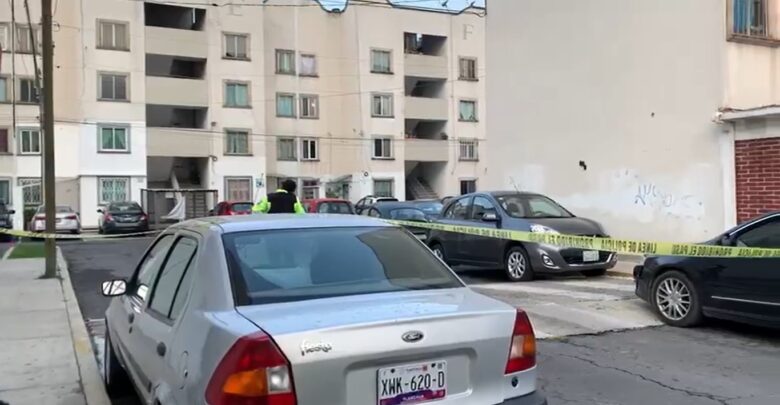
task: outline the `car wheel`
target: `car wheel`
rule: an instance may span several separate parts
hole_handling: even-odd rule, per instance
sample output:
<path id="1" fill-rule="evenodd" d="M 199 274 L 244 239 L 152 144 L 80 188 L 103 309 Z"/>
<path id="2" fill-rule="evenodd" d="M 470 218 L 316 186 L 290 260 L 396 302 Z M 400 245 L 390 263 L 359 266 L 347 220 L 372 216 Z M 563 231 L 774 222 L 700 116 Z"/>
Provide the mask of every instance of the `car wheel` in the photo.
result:
<path id="1" fill-rule="evenodd" d="M 663 322 L 670 325 L 680 327 L 689 327 L 698 324 L 703 320 L 703 316 L 700 298 L 695 286 L 686 275 L 678 271 L 668 271 L 657 278 L 653 284 L 652 293 L 652 297 L 653 309 L 660 317 Z"/>
<path id="2" fill-rule="evenodd" d="M 118 398 L 126 395 L 130 393 L 131 382 L 127 373 L 122 367 L 113 349 L 107 325 L 104 342 L 103 376 L 107 394 L 112 398 Z"/>
<path id="3" fill-rule="evenodd" d="M 439 243 L 435 243 L 430 247 L 435 256 L 441 260 L 446 263 L 446 259 L 445 252 L 443 246 Z"/>
<path id="4" fill-rule="evenodd" d="M 514 246 L 507 251 L 504 262 L 504 269 L 507 276 L 510 281 L 531 281 L 534 277 L 529 258 L 524 248 L 520 246 Z"/>
<path id="5" fill-rule="evenodd" d="M 594 269 L 592 270 L 586 270 L 582 271 L 582 274 L 587 277 L 597 277 L 606 275 L 607 271 L 607 269 Z"/>

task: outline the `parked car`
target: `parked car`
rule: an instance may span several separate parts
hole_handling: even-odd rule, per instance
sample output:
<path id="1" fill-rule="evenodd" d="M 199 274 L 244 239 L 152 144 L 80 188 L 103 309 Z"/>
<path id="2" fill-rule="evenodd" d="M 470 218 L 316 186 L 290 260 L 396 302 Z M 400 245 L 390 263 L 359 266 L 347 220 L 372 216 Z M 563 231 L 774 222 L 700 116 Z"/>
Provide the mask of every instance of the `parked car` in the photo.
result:
<path id="1" fill-rule="evenodd" d="M 356 212 L 358 215 L 362 215 L 363 211 L 380 201 L 398 201 L 398 198 L 388 197 L 384 197 L 366 196 L 361 199 L 355 205 Z"/>
<path id="2" fill-rule="evenodd" d="M 144 232 L 149 230 L 148 216 L 137 202 L 114 202 L 103 208 L 98 209 L 97 212 L 101 214 L 98 218 L 98 230 L 100 234 L 105 234 L 127 232 Z"/>
<path id="3" fill-rule="evenodd" d="M 109 394 L 133 385 L 144 403 L 211 404 L 411 404 L 435 400 L 437 404 L 504 405 L 534 405 L 547 403 L 536 389 L 536 360 L 534 331 L 525 312 L 471 290 L 422 244 L 400 228 L 375 219 L 356 216 L 278 215 L 221 217 L 186 221 L 169 227 L 152 243 L 130 279 L 103 282 L 102 294 L 114 297 L 106 312 L 104 378 Z"/>
<path id="4" fill-rule="evenodd" d="M 217 204 L 213 209 L 209 211 L 209 216 L 219 216 L 244 215 L 248 215 L 252 213 L 252 207 L 255 205 L 251 202 L 242 202 L 226 201 L 222 201 Z"/>
<path id="5" fill-rule="evenodd" d="M 333 198 L 319 198 L 321 199 L 304 200 L 302 203 L 304 206 L 306 212 L 311 213 L 319 213 L 342 214 L 352 215 L 357 214 L 352 203 L 346 200 Z"/>
<path id="6" fill-rule="evenodd" d="M 13 228 L 13 216 L 16 212 L 3 203 L 0 203 L 0 228 L 9 230 Z M 0 235 L 0 241 L 11 239 L 13 238 L 9 235 Z"/>
<path id="7" fill-rule="evenodd" d="M 428 243 L 435 254 L 450 264 L 462 264 L 488 268 L 502 267 L 510 281 L 531 281 L 539 273 L 559 273 L 581 272 L 587 276 L 601 276 L 616 264 L 616 256 L 613 252 L 593 251 L 514 241 L 467 234 L 446 232 L 434 230 L 429 234 Z M 546 233 L 558 233 L 585 236 L 608 237 L 602 226 L 593 220 L 577 217 L 548 197 L 539 194 L 511 191 L 507 192 L 474 193 L 454 198 L 445 206 L 442 217 L 438 222 L 443 224 Z"/>
<path id="8" fill-rule="evenodd" d="M 58 233 L 62 233 L 81 234 L 81 226 L 80 217 L 78 213 L 68 206 L 55 206 L 55 231 Z M 45 208 L 43 205 L 38 207 L 30 223 L 29 228 L 32 232 L 45 232 L 46 228 L 45 219 L 46 219 Z"/>
<path id="9" fill-rule="evenodd" d="M 424 212 L 408 202 L 381 201 L 364 211 L 364 215 L 377 218 L 406 221 L 425 223 L 430 222 Z M 422 227 L 404 226 L 419 239 L 423 241 L 427 239 L 429 232 L 427 228 Z"/>
<path id="10" fill-rule="evenodd" d="M 643 264 L 635 267 L 634 272 L 637 296 L 649 303 L 662 321 L 670 325 L 684 327 L 697 325 L 706 317 L 727 319 L 734 321 L 780 328 L 780 258 L 759 258 L 751 257 L 729 258 L 686 257 L 680 256 L 648 256 Z M 780 212 L 775 212 L 754 219 L 733 228 L 702 244 L 714 246 L 765 248 L 780 248 Z"/>
<path id="11" fill-rule="evenodd" d="M 418 200 L 414 200 L 409 202 L 410 204 L 424 212 L 427 218 L 432 220 L 434 219 L 438 219 L 441 215 L 442 210 L 444 206 L 440 200 L 436 199 L 422 199 Z"/>

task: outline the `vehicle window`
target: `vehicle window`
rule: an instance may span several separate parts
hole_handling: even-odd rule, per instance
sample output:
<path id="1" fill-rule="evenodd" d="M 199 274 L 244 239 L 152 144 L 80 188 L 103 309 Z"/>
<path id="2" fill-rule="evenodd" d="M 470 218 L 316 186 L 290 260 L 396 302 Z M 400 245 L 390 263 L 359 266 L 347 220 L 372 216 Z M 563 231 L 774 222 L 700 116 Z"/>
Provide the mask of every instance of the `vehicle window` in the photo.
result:
<path id="1" fill-rule="evenodd" d="M 317 208 L 317 212 L 321 213 L 340 214 L 351 214 L 352 212 L 350 205 L 346 202 L 324 202 L 319 204 Z"/>
<path id="2" fill-rule="evenodd" d="M 463 198 L 454 202 L 448 209 L 445 215 L 445 218 L 450 219 L 461 220 L 465 220 L 467 215 L 468 209 L 468 202 L 471 198 Z"/>
<path id="3" fill-rule="evenodd" d="M 224 235 L 223 240 L 230 270 L 244 282 L 233 283 L 236 295 L 243 305 L 296 301 L 343 296 L 397 291 L 454 288 L 463 286 L 448 268 L 439 261 L 413 237 L 400 228 L 390 227 L 373 227 L 369 228 L 328 228 L 297 230 L 263 231 L 234 233 Z"/>
<path id="4" fill-rule="evenodd" d="M 250 212 L 252 208 L 252 204 L 250 203 L 236 203 L 232 204 L 232 210 L 233 212 L 242 213 L 246 213 Z"/>
<path id="5" fill-rule="evenodd" d="M 162 315 L 170 318 L 173 302 L 185 273 L 190 266 L 197 248 L 197 242 L 189 238 L 180 238 L 173 247 L 170 252 L 160 273 L 154 286 L 153 293 L 151 297 L 150 308 Z"/>
<path id="6" fill-rule="evenodd" d="M 538 195 L 526 195 L 519 194 L 515 195 L 508 195 L 496 197 L 501 206 L 510 216 L 520 218 L 568 218 L 573 216 L 569 212 L 549 198 Z"/>
<path id="7" fill-rule="evenodd" d="M 737 246 L 745 247 L 766 248 L 780 248 L 780 220 L 775 220 L 773 221 L 764 223 L 743 233 L 737 237 Z"/>
<path id="8" fill-rule="evenodd" d="M 368 211 L 368 216 L 379 218 L 381 217 L 381 213 L 376 209 L 373 208 Z"/>
<path id="9" fill-rule="evenodd" d="M 443 208 L 443 204 L 437 201 L 432 201 L 428 202 L 419 202 L 414 205 L 418 208 L 427 214 L 439 214 Z"/>
<path id="10" fill-rule="evenodd" d="M 121 203 L 112 203 L 109 207 L 109 211 L 114 212 L 138 212 L 142 210 L 140 206 L 136 203 L 130 202 L 125 202 Z"/>
<path id="11" fill-rule="evenodd" d="M 67 206 L 58 206 L 54 209 L 56 213 L 70 213 L 74 212 L 73 209 Z M 36 212 L 40 214 L 45 214 L 45 207 L 43 206 L 39 206 Z"/>
<path id="12" fill-rule="evenodd" d="M 155 245 L 151 249 L 141 263 L 133 284 L 134 288 L 133 295 L 142 301 L 146 301 L 149 291 L 169 248 L 173 241 L 173 235 L 165 235 L 156 241 Z"/>
<path id="13" fill-rule="evenodd" d="M 493 203 L 485 197 L 478 196 L 473 199 L 472 208 L 471 219 L 481 221 L 483 216 L 487 213 L 491 213 L 496 214 L 496 209 Z"/>
<path id="14" fill-rule="evenodd" d="M 396 220 L 411 220 L 424 221 L 426 220 L 425 213 L 418 209 L 414 208 L 400 208 L 398 209 L 394 209 L 390 211 L 390 218 Z"/>

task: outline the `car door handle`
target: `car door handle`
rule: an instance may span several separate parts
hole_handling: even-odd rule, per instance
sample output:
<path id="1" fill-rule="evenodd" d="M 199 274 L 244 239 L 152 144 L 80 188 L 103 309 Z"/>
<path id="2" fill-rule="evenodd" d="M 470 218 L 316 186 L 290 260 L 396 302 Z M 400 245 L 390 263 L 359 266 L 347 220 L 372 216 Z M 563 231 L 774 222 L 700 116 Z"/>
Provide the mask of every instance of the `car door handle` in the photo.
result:
<path id="1" fill-rule="evenodd" d="M 135 317 L 134 313 L 130 313 L 128 316 L 128 321 L 131 325 L 134 321 Z"/>
<path id="2" fill-rule="evenodd" d="M 157 346 L 157 354 L 162 357 L 165 355 L 166 351 L 166 346 L 163 342 L 159 342 Z"/>

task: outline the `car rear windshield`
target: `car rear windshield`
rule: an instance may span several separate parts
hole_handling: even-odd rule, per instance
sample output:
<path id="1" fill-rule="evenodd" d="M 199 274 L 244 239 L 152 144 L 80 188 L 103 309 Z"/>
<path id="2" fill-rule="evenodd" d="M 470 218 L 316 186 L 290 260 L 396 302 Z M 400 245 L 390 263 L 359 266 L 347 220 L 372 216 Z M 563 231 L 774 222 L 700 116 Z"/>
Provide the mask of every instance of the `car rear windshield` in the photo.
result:
<path id="1" fill-rule="evenodd" d="M 425 213 L 418 209 L 414 208 L 399 208 L 390 210 L 390 219 L 399 220 L 419 220 L 424 221 L 426 218 Z"/>
<path id="2" fill-rule="evenodd" d="M 400 228 L 380 227 L 363 228 L 332 228 L 245 232 L 225 234 L 223 238 L 228 264 L 234 281 L 233 286 L 239 305 L 250 305 L 307 300 L 343 296 L 413 290 L 456 288 L 464 286 L 455 275 L 412 236 Z"/>
<path id="3" fill-rule="evenodd" d="M 342 214 L 351 214 L 352 210 L 350 204 L 346 202 L 335 202 L 331 201 L 329 202 L 322 202 L 318 204 L 317 209 L 317 213 Z"/>
<path id="4" fill-rule="evenodd" d="M 65 206 L 57 206 L 55 212 L 58 213 L 70 213 L 74 212 L 71 207 Z M 37 210 L 37 213 L 44 214 L 45 212 L 45 207 L 43 206 L 39 206 Z"/>
<path id="5" fill-rule="evenodd" d="M 418 208 L 427 214 L 440 214 L 443 208 L 443 204 L 437 201 L 432 201 L 428 202 L 421 202 L 415 203 L 416 207 Z"/>
<path id="6" fill-rule="evenodd" d="M 122 203 L 114 203 L 109 207 L 110 211 L 115 212 L 138 212 L 142 211 L 141 207 L 137 203 L 131 202 L 126 202 Z"/>
<path id="7" fill-rule="evenodd" d="M 238 212 L 243 213 L 250 212 L 252 208 L 252 203 L 245 203 L 241 202 L 243 203 L 233 203 L 231 207 L 232 211 L 234 212 Z"/>
<path id="8" fill-rule="evenodd" d="M 502 207 L 510 216 L 520 218 L 568 218 L 573 216 L 571 213 L 549 198 L 539 195 L 507 195 L 497 197 L 498 202 Z"/>

